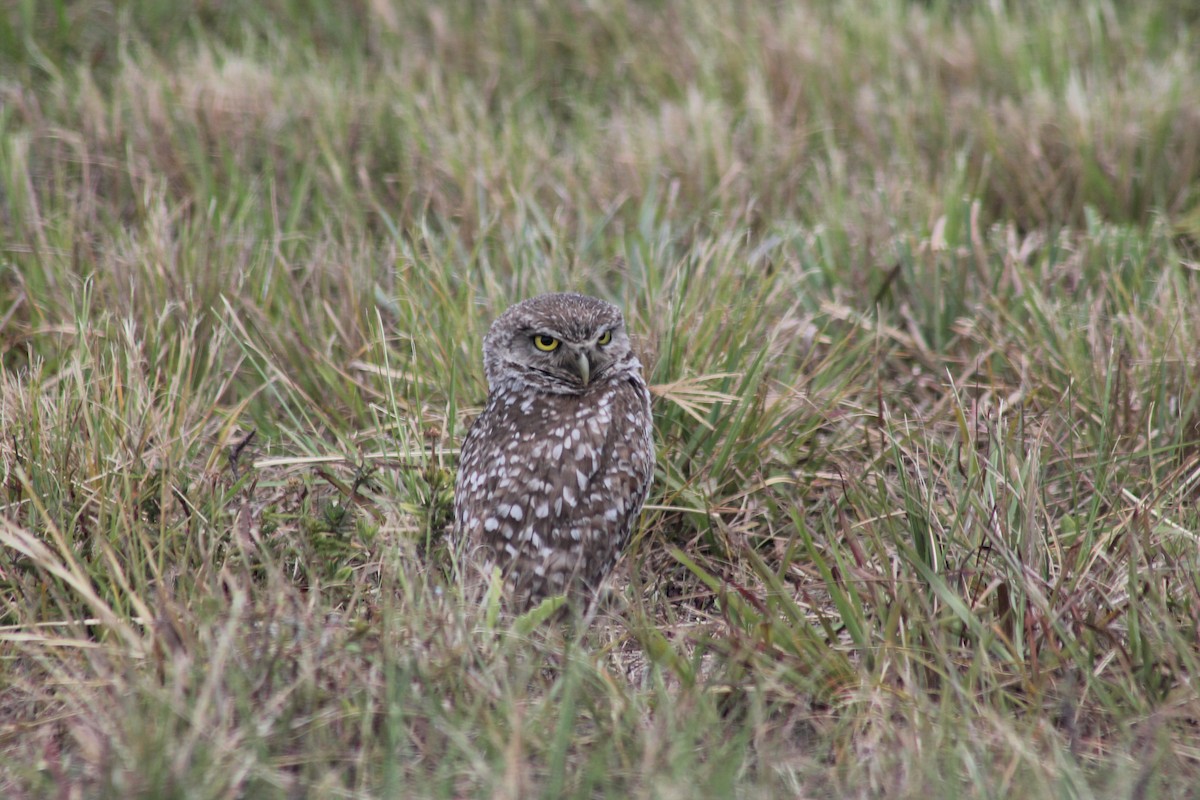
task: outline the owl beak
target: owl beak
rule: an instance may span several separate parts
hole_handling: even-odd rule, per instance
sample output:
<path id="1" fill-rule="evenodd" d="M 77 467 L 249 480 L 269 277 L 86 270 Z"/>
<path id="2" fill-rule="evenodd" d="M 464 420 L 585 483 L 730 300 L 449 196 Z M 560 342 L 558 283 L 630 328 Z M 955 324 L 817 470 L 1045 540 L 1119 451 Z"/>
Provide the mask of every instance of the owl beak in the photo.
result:
<path id="1" fill-rule="evenodd" d="M 590 363 L 586 352 L 579 351 L 577 354 L 579 374 L 583 385 L 587 386 L 590 380 Z"/>

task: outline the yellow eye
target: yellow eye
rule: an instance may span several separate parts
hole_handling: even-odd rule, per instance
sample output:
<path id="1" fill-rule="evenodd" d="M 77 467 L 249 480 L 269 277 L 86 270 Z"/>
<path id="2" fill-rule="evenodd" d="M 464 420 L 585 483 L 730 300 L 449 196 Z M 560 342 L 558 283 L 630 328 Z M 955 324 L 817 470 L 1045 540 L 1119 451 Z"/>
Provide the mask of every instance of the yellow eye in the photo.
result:
<path id="1" fill-rule="evenodd" d="M 549 352 L 555 350 L 559 345 L 559 340 L 552 337 L 538 334 L 533 337 L 533 341 L 538 350 Z"/>
<path id="2" fill-rule="evenodd" d="M 612 330 L 607 330 L 598 338 L 597 343 L 602 346 L 608 345 L 612 339 Z"/>

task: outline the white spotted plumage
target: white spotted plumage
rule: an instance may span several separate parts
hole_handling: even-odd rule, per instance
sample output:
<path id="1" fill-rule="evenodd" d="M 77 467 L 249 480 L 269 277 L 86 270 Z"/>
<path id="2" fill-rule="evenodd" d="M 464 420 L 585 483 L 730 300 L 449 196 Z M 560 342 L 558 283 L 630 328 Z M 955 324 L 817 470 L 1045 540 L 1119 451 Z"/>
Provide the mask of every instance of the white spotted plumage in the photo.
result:
<path id="1" fill-rule="evenodd" d="M 484 343 L 484 363 L 490 389 L 486 404 L 463 441 L 455 490 L 455 537 L 463 563 L 487 577 L 498 566 L 515 603 L 524 607 L 549 595 L 593 591 L 611 571 L 626 546 L 652 479 L 654 457 L 649 392 L 625 330 L 621 311 L 607 302 L 583 295 L 566 293 L 537 296 L 511 307 L 493 323 Z"/>

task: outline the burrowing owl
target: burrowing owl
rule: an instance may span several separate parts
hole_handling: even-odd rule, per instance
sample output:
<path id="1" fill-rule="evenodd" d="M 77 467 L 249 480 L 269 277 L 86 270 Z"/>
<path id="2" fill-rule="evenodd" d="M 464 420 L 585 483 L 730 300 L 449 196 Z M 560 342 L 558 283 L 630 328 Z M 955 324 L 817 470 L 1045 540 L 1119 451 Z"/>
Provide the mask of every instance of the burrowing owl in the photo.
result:
<path id="1" fill-rule="evenodd" d="M 463 441 L 455 491 L 455 534 L 466 566 L 488 575 L 498 566 L 514 603 L 522 608 L 554 594 L 575 595 L 595 589 L 613 567 L 628 542 L 631 527 L 642 506 L 653 475 L 654 455 L 649 392 L 617 307 L 596 298 L 569 293 L 539 295 L 511 307 L 492 324 L 482 349 L 489 392 L 485 407 Z"/>

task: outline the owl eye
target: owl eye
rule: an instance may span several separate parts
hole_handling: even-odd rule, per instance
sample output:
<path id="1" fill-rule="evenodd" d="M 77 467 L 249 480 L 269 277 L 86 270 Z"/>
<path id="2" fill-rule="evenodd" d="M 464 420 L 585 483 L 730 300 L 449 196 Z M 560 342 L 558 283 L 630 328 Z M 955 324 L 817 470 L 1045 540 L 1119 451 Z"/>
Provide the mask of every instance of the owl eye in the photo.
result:
<path id="1" fill-rule="evenodd" d="M 607 345 L 611 342 L 612 338 L 612 333 L 611 329 L 606 331 L 597 339 L 597 343 L 601 346 Z"/>
<path id="2" fill-rule="evenodd" d="M 554 351 L 560 344 L 559 340 L 549 336 L 538 334 L 533 337 L 533 341 L 537 349 L 546 352 Z"/>

